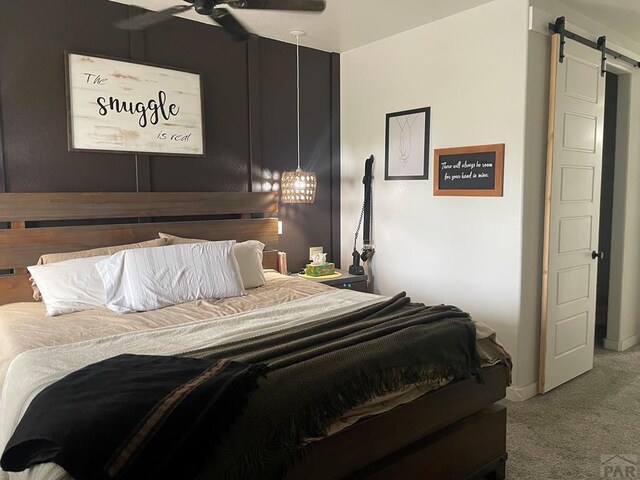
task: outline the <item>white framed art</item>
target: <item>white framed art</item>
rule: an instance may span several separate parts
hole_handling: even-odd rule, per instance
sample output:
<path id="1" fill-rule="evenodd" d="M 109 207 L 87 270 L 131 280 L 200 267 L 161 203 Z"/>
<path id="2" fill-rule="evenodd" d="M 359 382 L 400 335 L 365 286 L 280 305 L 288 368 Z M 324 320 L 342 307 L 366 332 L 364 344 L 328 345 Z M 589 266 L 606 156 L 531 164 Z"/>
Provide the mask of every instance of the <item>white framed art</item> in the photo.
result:
<path id="1" fill-rule="evenodd" d="M 135 153 L 143 154 L 200 156 L 204 155 L 204 128 L 201 80 L 197 73 L 104 57 L 73 53 L 68 53 L 66 59 L 67 71 L 68 123 L 69 150 Z"/>

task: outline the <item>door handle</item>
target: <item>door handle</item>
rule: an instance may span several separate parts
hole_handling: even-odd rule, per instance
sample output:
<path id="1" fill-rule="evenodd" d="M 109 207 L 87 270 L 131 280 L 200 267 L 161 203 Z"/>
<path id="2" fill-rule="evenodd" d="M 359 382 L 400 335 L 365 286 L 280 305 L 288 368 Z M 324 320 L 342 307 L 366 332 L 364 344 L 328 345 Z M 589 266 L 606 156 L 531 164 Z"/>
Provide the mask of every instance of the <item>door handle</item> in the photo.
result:
<path id="1" fill-rule="evenodd" d="M 594 259 L 598 258 L 600 260 L 604 260 L 605 254 L 604 256 L 604 252 L 599 252 L 594 250 L 591 255 L 593 260 Z"/>

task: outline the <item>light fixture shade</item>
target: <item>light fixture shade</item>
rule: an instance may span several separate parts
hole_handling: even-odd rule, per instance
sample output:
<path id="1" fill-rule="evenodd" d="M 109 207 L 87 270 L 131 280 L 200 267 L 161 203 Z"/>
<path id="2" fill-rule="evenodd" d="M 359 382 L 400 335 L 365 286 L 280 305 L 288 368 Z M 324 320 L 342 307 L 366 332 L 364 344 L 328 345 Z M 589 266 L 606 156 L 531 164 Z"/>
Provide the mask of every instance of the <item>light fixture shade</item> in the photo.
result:
<path id="1" fill-rule="evenodd" d="M 281 180 L 281 199 L 282 203 L 299 204 L 305 204 L 314 203 L 317 183 L 315 172 L 304 171 L 298 169 L 295 171 L 287 171 L 283 173 Z"/>

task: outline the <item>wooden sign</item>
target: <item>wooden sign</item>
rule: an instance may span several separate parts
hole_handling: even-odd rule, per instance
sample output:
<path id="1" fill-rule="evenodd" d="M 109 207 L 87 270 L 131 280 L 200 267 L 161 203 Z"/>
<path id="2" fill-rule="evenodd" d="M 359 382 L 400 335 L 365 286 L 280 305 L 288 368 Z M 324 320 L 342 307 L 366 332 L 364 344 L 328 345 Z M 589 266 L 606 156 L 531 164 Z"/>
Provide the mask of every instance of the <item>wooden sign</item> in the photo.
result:
<path id="1" fill-rule="evenodd" d="M 434 195 L 439 196 L 503 196 L 504 144 L 489 145 L 440 149 L 436 149 L 434 153 Z"/>
<path id="2" fill-rule="evenodd" d="M 200 75 L 194 73 L 113 59 L 70 53 L 67 57 L 68 120 L 69 130 L 69 150 L 79 150 L 197 156 L 204 155 L 202 101 Z"/>

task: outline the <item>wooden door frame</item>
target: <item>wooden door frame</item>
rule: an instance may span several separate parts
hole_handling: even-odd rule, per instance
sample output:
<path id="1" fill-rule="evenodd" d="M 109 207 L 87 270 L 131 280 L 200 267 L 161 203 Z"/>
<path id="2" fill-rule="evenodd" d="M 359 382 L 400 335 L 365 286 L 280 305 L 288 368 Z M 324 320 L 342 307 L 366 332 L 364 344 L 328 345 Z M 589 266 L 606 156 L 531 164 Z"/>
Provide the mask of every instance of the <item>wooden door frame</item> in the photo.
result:
<path id="1" fill-rule="evenodd" d="M 552 192 L 554 145 L 557 80 L 557 67 L 559 55 L 560 34 L 553 34 L 551 38 L 551 47 L 548 126 L 544 208 L 543 258 L 542 275 L 541 308 L 540 343 L 539 357 L 538 394 L 544 393 L 546 361 L 547 346 L 548 300 L 549 263 L 550 245 L 551 209 Z"/>

